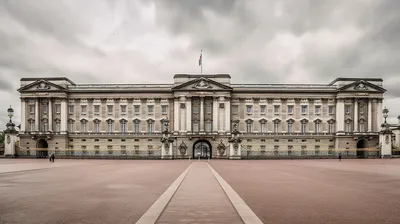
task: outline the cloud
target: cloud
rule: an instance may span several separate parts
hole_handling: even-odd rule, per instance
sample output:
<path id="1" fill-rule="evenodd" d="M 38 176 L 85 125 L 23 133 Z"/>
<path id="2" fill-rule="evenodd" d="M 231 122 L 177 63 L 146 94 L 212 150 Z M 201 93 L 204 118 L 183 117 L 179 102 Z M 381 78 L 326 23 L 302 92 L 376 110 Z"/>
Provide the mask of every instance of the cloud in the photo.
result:
<path id="1" fill-rule="evenodd" d="M 0 110 L 1 117 L 11 103 L 17 111 L 19 107 L 17 90 L 20 77 L 65 76 L 77 83 L 171 83 L 173 74 L 180 73 L 200 73 L 197 62 L 201 48 L 203 51 L 204 73 L 231 73 L 233 83 L 328 83 L 338 77 L 376 77 L 384 79 L 384 86 L 387 90 L 384 104 L 390 108 L 391 119 L 400 114 L 400 107 L 397 103 L 400 99 L 399 85 L 400 57 L 400 15 L 397 10 L 400 6 L 400 2 L 395 0 L 342 0 L 336 1 L 322 0 L 318 1 L 274 0 L 207 0 L 203 1 L 151 0 L 90 0 L 86 1 L 46 0 L 29 1 L 17 0 L 0 0 L 0 99 L 3 106 Z M 6 120 L 0 118 L 0 126 L 4 127 Z"/>

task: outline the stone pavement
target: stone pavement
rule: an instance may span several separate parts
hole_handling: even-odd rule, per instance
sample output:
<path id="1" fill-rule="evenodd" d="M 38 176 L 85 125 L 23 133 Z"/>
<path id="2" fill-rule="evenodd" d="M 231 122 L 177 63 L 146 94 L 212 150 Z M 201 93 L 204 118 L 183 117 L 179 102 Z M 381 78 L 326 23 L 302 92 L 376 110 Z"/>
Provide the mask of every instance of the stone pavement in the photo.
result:
<path id="1" fill-rule="evenodd" d="M 209 168 L 206 162 L 194 162 L 191 169 L 166 207 L 156 223 L 227 223 L 234 224 L 243 222 L 236 210 L 231 203 L 229 199 Z"/>

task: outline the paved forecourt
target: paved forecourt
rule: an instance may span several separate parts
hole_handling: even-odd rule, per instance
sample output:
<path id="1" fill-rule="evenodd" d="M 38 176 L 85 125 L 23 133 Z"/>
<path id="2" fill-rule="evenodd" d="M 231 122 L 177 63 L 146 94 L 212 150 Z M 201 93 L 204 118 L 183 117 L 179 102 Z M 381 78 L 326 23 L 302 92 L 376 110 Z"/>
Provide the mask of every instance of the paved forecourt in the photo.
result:
<path id="1" fill-rule="evenodd" d="M 127 160 L 56 160 L 54 164 L 42 159 L 33 160 L 23 159 L 0 159 L 0 223 L 39 223 L 43 224 L 48 223 L 135 223 L 189 165 L 188 161 L 177 160 L 171 161 L 161 161 L 151 160 L 147 161 Z"/>
<path id="2" fill-rule="evenodd" d="M 253 161 L 249 160 L 235 161 L 213 160 L 209 163 L 241 197 L 260 219 L 265 223 L 302 223 L 306 224 L 319 223 L 331 224 L 329 223 L 353 224 L 400 223 L 400 159 L 375 159 L 371 160 L 268 160 Z"/>

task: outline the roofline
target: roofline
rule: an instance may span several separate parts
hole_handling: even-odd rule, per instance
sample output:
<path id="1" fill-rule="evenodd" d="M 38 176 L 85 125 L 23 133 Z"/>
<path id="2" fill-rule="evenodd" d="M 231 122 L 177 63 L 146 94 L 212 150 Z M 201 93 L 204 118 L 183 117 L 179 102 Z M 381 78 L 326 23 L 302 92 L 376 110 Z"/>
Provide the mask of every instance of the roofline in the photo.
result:
<path id="1" fill-rule="evenodd" d="M 21 78 L 20 81 L 30 81 L 45 80 L 62 80 L 70 82 L 73 85 L 77 85 L 74 82 L 69 79 L 65 77 L 39 77 L 35 78 Z"/>
<path id="2" fill-rule="evenodd" d="M 332 85 L 338 81 L 358 81 L 362 80 L 367 81 L 383 81 L 383 79 L 381 78 L 337 78 L 330 83 L 328 84 L 331 85 Z"/>
<path id="3" fill-rule="evenodd" d="M 212 75 L 210 74 L 206 75 L 200 74 L 176 74 L 172 77 L 175 78 L 197 78 L 201 77 L 210 78 L 230 78 L 232 77 L 228 74 L 216 74 Z"/>

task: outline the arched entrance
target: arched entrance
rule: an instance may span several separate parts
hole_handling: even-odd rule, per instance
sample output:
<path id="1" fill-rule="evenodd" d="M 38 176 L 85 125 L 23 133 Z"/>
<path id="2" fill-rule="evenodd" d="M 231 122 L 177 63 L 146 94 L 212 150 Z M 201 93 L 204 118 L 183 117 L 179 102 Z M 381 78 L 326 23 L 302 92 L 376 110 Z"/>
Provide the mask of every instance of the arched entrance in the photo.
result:
<path id="1" fill-rule="evenodd" d="M 47 158 L 48 154 L 48 145 L 47 141 L 43 139 L 39 139 L 37 142 L 37 154 L 36 152 L 37 158 Z"/>
<path id="2" fill-rule="evenodd" d="M 212 156 L 212 148 L 210 143 L 206 140 L 199 140 L 195 142 L 193 146 L 193 158 L 199 158 L 204 159 L 211 158 Z"/>
<path id="3" fill-rule="evenodd" d="M 357 157 L 360 158 L 365 158 L 365 148 L 367 148 L 367 141 L 364 139 L 360 139 L 357 143 Z"/>

